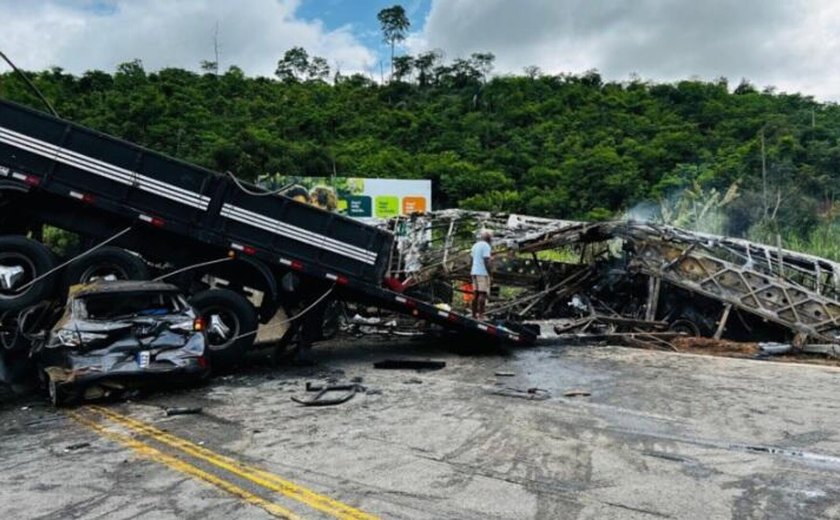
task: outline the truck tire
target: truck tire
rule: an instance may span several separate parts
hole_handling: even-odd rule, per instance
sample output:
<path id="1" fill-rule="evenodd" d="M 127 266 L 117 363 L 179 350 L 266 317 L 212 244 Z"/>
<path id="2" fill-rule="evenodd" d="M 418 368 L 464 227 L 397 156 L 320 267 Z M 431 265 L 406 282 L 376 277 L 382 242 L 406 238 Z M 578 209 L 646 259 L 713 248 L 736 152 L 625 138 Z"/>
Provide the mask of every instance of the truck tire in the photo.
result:
<path id="1" fill-rule="evenodd" d="M 245 297 L 233 291 L 225 289 L 210 289 L 196 294 L 190 299 L 190 303 L 204 320 L 207 339 L 207 353 L 214 371 L 223 370 L 241 362 L 245 354 L 255 341 L 258 322 L 256 309 Z M 238 337 L 243 334 L 249 334 L 244 337 Z"/>
<path id="2" fill-rule="evenodd" d="M 674 332 L 681 332 L 686 334 L 691 337 L 712 337 L 715 331 L 714 323 L 711 319 L 699 312 L 691 308 L 685 308 L 676 319 L 670 321 L 668 329 Z"/>
<path id="3" fill-rule="evenodd" d="M 71 263 L 66 269 L 63 280 L 65 289 L 79 283 L 89 283 L 97 279 L 114 280 L 147 280 L 149 276 L 149 270 L 142 258 L 118 247 L 106 246 L 92 252 Z"/>
<path id="4" fill-rule="evenodd" d="M 36 282 L 22 291 L 14 288 L 21 287 L 54 268 L 56 264 L 55 258 L 49 249 L 41 243 L 22 236 L 12 235 L 8 236 L 0 236 L 0 312 L 21 310 L 51 297 L 56 284 L 55 276 L 49 276 Z"/>

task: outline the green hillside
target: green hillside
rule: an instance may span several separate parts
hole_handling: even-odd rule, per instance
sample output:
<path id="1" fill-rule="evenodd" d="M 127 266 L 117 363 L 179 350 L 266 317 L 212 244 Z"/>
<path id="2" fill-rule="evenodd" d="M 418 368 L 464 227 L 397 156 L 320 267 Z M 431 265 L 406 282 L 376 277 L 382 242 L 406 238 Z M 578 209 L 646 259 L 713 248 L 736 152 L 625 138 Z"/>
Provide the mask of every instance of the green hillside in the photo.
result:
<path id="1" fill-rule="evenodd" d="M 493 59 L 488 53 L 446 63 L 436 54 L 397 58 L 395 80 L 383 86 L 362 75 L 344 76 L 328 70 L 327 63 L 294 48 L 280 61 L 277 78 L 251 78 L 235 66 L 218 75 L 173 69 L 147 73 L 140 62 L 123 63 L 113 74 L 94 70 L 77 77 L 58 69 L 29 73 L 63 117 L 217 170 L 229 170 L 246 179 L 272 173 L 314 176 L 328 175 L 433 179 L 436 206 L 509 211 L 569 219 L 604 219 L 635 211 L 690 227 L 769 240 L 779 231 L 788 245 L 835 257 L 833 221 L 840 207 L 834 200 L 840 184 L 840 108 L 802 95 L 761 91 L 744 82 L 734 87 L 723 80 L 712 82 L 689 80 L 667 85 L 639 81 L 605 82 L 596 71 L 581 75 L 544 75 L 532 67 L 520 76 L 489 77 Z M 0 97 L 42 107 L 17 76 L 0 74 Z"/>

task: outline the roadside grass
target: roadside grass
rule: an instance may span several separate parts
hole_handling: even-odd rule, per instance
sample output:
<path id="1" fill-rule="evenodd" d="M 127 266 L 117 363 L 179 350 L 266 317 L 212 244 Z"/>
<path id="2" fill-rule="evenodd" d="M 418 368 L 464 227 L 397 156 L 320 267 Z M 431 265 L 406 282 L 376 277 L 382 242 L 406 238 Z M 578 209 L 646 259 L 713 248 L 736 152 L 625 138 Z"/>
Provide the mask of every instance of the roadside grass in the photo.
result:
<path id="1" fill-rule="evenodd" d="M 806 236 L 791 234 L 783 237 L 783 245 L 785 248 L 806 253 L 836 261 L 840 261 L 840 223 L 834 222 L 826 222 L 818 225 Z"/>

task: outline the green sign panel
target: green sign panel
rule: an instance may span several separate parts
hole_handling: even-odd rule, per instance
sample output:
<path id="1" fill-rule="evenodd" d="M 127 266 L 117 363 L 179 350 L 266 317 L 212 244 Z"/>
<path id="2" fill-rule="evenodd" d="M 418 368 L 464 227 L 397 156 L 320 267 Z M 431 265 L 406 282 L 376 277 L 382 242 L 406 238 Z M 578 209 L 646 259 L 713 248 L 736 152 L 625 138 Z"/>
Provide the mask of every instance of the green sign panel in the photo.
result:
<path id="1" fill-rule="evenodd" d="M 374 215 L 378 218 L 389 218 L 397 216 L 400 214 L 399 197 L 395 196 L 377 196 L 375 200 L 376 214 Z"/>

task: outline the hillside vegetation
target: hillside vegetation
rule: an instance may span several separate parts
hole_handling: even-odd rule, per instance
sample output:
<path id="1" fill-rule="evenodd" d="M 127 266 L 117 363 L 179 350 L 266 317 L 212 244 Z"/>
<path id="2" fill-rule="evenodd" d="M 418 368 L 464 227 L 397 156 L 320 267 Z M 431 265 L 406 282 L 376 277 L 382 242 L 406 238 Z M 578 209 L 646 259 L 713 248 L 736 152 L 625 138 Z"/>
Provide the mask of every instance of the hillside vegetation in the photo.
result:
<path id="1" fill-rule="evenodd" d="M 77 77 L 57 69 L 29 74 L 63 117 L 186 160 L 252 180 L 261 175 L 350 176 L 433 179 L 435 206 L 519 212 L 568 219 L 602 219 L 629 214 L 674 221 L 683 226 L 772 241 L 779 233 L 788 245 L 836 258 L 835 196 L 840 178 L 840 110 L 835 104 L 821 104 L 806 96 L 760 91 L 744 81 L 733 89 L 724 79 L 714 82 L 687 80 L 672 84 L 655 84 L 642 81 L 605 82 L 597 72 L 575 75 L 545 75 L 530 66 L 523 75 L 490 77 L 493 57 L 486 53 L 445 64 L 438 53 L 396 58 L 393 81 L 381 85 L 364 76 L 331 74 L 324 61 L 292 48 L 278 65 L 278 79 L 248 77 L 236 66 L 218 74 L 205 63 L 206 74 L 171 68 L 148 73 L 138 61 L 121 64 L 114 73 L 91 71 Z M 0 97 L 42 108 L 37 99 L 16 75 L 0 74 Z"/>

